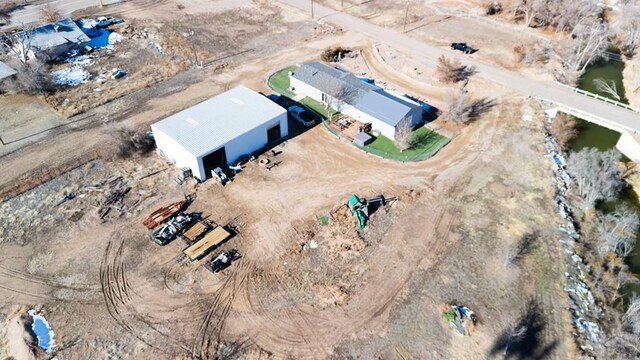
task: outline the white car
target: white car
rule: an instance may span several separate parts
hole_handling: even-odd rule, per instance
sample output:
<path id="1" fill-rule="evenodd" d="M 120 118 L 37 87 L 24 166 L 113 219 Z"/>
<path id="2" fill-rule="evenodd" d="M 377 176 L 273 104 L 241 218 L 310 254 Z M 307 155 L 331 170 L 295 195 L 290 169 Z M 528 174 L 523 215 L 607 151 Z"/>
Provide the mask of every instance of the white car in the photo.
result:
<path id="1" fill-rule="evenodd" d="M 309 127 L 315 125 L 315 118 L 306 110 L 299 106 L 291 106 L 288 110 L 289 113 L 293 118 L 304 126 Z"/>
<path id="2" fill-rule="evenodd" d="M 99 27 L 106 27 L 116 22 L 116 20 L 114 17 L 110 16 L 102 16 L 97 18 L 96 19 L 96 26 Z"/>

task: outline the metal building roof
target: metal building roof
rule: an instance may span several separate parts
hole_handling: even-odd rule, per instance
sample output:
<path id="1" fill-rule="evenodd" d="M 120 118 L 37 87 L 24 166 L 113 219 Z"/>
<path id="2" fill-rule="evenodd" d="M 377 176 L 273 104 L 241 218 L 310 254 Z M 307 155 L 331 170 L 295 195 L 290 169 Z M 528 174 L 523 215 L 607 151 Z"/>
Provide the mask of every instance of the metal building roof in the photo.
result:
<path id="1" fill-rule="evenodd" d="M 157 129 L 171 137 L 191 154 L 198 157 L 205 155 L 219 148 L 234 139 L 256 128 L 281 115 L 286 113 L 286 110 L 264 96 L 243 86 L 239 86 L 166 118 L 152 125 L 152 128 Z"/>
<path id="2" fill-rule="evenodd" d="M 2 80 L 15 74 L 16 74 L 16 71 L 15 70 L 4 63 L 2 62 L 0 62 L 0 80 Z"/>
<path id="3" fill-rule="evenodd" d="M 27 36 L 31 36 L 31 41 L 30 43 L 32 47 L 41 51 L 46 51 L 48 50 L 70 42 L 76 44 L 90 41 L 90 39 L 76 24 L 71 18 L 66 18 L 55 22 L 51 23 L 16 33 L 14 36 L 21 38 Z"/>
<path id="4" fill-rule="evenodd" d="M 337 69 L 318 62 L 306 62 L 293 72 L 293 77 L 331 96 L 335 97 L 344 88 L 343 94 L 347 95 L 343 101 L 363 112 L 376 118 L 385 123 L 395 127 L 412 109 L 421 106 L 414 102 L 401 96 L 392 95 L 382 88 L 368 83 L 348 72 Z"/>

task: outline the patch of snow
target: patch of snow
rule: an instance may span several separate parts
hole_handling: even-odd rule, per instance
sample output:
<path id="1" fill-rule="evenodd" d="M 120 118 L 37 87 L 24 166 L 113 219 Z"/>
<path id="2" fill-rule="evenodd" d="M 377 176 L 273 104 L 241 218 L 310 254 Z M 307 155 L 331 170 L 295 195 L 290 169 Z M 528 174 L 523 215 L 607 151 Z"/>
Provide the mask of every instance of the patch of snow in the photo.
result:
<path id="1" fill-rule="evenodd" d="M 159 54 L 164 56 L 165 54 L 162 48 L 159 44 L 154 42 L 150 42 L 149 44 L 149 48 L 150 48 Z"/>
<path id="2" fill-rule="evenodd" d="M 82 83 L 86 83 L 92 76 L 80 66 L 76 66 L 78 65 L 52 72 L 51 76 L 54 83 L 59 85 L 76 86 L 80 85 Z"/>
<path id="3" fill-rule="evenodd" d="M 48 353 L 50 353 L 52 348 L 55 343 L 54 337 L 54 333 L 49 324 L 43 315 L 37 313 L 32 309 L 27 312 L 33 318 L 32 330 L 36 337 L 38 341 L 38 345 Z"/>
<path id="4" fill-rule="evenodd" d="M 70 63 L 76 65 L 83 65 L 81 66 L 91 65 L 93 62 L 92 58 L 93 59 L 97 58 L 97 56 L 91 55 L 79 55 L 81 56 L 76 56 L 70 57 L 65 59 L 65 62 Z"/>
<path id="5" fill-rule="evenodd" d="M 121 42 L 124 38 L 119 33 L 113 32 L 109 34 L 108 39 L 108 44 L 112 45 Z"/>

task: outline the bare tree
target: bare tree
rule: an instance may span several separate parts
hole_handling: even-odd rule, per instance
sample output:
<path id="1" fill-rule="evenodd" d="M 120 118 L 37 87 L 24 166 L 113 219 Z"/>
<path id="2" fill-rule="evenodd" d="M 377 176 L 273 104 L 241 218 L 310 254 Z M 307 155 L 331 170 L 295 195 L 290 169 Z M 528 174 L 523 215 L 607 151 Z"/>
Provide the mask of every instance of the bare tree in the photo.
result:
<path id="1" fill-rule="evenodd" d="M 411 126 L 409 120 L 405 120 L 401 122 L 396 130 L 395 136 L 395 140 L 394 142 L 397 148 L 402 152 L 411 148 L 414 144 L 415 140 Z"/>
<path id="2" fill-rule="evenodd" d="M 325 108 L 328 114 L 328 120 L 332 121 L 335 114 L 340 112 L 352 101 L 354 96 L 356 95 L 357 89 L 337 83 L 332 80 L 327 80 L 331 82 L 326 84 L 326 88 L 331 89 L 325 97 Z"/>
<path id="3" fill-rule="evenodd" d="M 620 96 L 618 95 L 617 88 L 616 84 L 614 80 L 606 80 L 601 78 L 593 79 L 593 83 L 596 87 L 596 89 L 602 92 L 610 95 L 616 99 L 616 100 L 620 100 Z"/>
<path id="4" fill-rule="evenodd" d="M 625 56 L 630 57 L 634 56 L 640 44 L 640 5 L 639 3 L 623 5 L 614 20 L 613 26 L 616 36 L 617 45 Z"/>
<path id="5" fill-rule="evenodd" d="M 553 26 L 558 33 L 566 33 L 570 34 L 577 28 L 582 25 L 587 25 L 599 20 L 602 15 L 602 7 L 598 6 L 598 0 L 565 1 L 567 0 L 553 0 L 553 6 L 548 8 L 549 13 L 549 25 Z"/>
<path id="6" fill-rule="evenodd" d="M 638 231 L 640 228 L 640 218 L 636 212 L 626 207 L 621 207 L 610 213 L 599 216 L 597 225 L 601 243 L 599 247 L 600 254 L 603 255 L 609 252 L 614 252 L 622 258 L 627 257 L 633 250 Z"/>
<path id="7" fill-rule="evenodd" d="M 557 48 L 555 55 L 562 65 L 563 69 L 563 76 L 558 78 L 561 80 L 565 79 L 565 82 L 574 82 L 585 70 L 589 65 L 603 57 L 607 49 L 609 34 L 609 28 L 606 22 L 602 21 L 595 21 L 590 24 L 580 24 L 574 29 L 569 37 L 559 42 Z"/>
<path id="8" fill-rule="evenodd" d="M 503 264 L 506 268 L 517 264 L 524 256 L 532 251 L 536 244 L 540 236 L 539 231 L 535 231 L 525 234 L 508 247 L 506 252 L 505 257 Z"/>
<path id="9" fill-rule="evenodd" d="M 114 149 L 116 157 L 125 158 L 138 154 L 143 154 L 152 150 L 154 146 L 154 142 L 147 136 L 145 127 L 138 127 L 136 128 L 128 126 L 109 126 L 106 130 L 108 134 L 112 137 L 115 149 Z"/>
<path id="10" fill-rule="evenodd" d="M 50 4 L 48 4 L 44 6 L 40 9 L 41 17 L 44 22 L 51 23 L 55 22 L 61 19 L 61 14 L 59 10 Z"/>
<path id="11" fill-rule="evenodd" d="M 515 61 L 522 64 L 529 65 L 539 63 L 545 63 L 549 61 L 550 55 L 552 51 L 551 47 L 547 44 L 539 41 L 540 42 L 526 43 L 522 43 L 518 44 L 513 47 L 513 52 L 515 57 Z"/>
<path id="12" fill-rule="evenodd" d="M 514 8 L 514 17 L 522 17 L 526 26 L 537 26 L 536 20 L 542 12 L 546 11 L 547 5 L 547 0 L 518 0 Z"/>
<path id="13" fill-rule="evenodd" d="M 569 144 L 578 134 L 578 123 L 574 117 L 570 115 L 563 113 L 559 112 L 553 120 L 550 130 L 551 134 L 555 137 L 559 145 L 562 149 L 566 149 Z"/>
<path id="14" fill-rule="evenodd" d="M 449 90 L 447 94 L 445 108 L 443 115 L 444 118 L 451 122 L 462 124 L 466 124 L 472 120 L 473 105 L 473 101 L 466 90 L 462 87 L 457 87 L 457 88 Z"/>
<path id="15" fill-rule="evenodd" d="M 52 91 L 53 87 L 49 75 L 47 65 L 39 59 L 35 59 L 31 60 L 27 63 L 23 63 L 11 58 L 8 64 L 15 69 L 17 74 L 13 77 L 4 81 L 1 86 L 2 90 L 9 93 L 43 94 Z"/>
<path id="16" fill-rule="evenodd" d="M 470 67 L 463 65 L 460 61 L 446 58 L 443 54 L 438 59 L 435 75 L 438 81 L 445 83 L 453 83 L 462 81 L 467 79 L 471 76 L 476 73 L 476 68 L 472 66 Z"/>
<path id="17" fill-rule="evenodd" d="M 485 2 L 484 6 L 486 15 L 494 15 L 499 13 L 502 12 L 502 4 L 498 1 L 494 0 L 489 1 Z"/>
<path id="18" fill-rule="evenodd" d="M 615 150 L 610 150 L 605 152 L 601 152 L 594 148 L 585 148 L 580 151 L 573 153 L 569 156 L 567 163 L 567 169 L 571 175 L 575 178 L 577 186 L 576 189 L 578 195 L 583 199 L 586 210 L 594 207 L 599 201 L 611 199 L 618 195 L 623 186 L 623 180 L 622 171 L 619 165 L 619 153 Z"/>
<path id="19" fill-rule="evenodd" d="M 628 308 L 623 317 L 623 320 L 626 326 L 630 329 L 632 333 L 640 335 L 640 296 L 634 295 L 630 301 Z"/>
<path id="20" fill-rule="evenodd" d="M 520 322 L 510 324 L 505 330 L 505 334 L 506 338 L 503 356 L 507 357 L 506 356 L 508 352 L 513 345 L 517 344 L 522 341 L 525 337 L 527 332 L 527 327 Z"/>
<path id="21" fill-rule="evenodd" d="M 0 34 L 0 47 L 2 47 L 4 51 L 13 55 L 24 65 L 27 65 L 27 63 L 30 58 L 35 56 L 35 48 L 33 44 L 34 32 L 33 27 L 25 27 L 22 31 L 12 34 Z"/>

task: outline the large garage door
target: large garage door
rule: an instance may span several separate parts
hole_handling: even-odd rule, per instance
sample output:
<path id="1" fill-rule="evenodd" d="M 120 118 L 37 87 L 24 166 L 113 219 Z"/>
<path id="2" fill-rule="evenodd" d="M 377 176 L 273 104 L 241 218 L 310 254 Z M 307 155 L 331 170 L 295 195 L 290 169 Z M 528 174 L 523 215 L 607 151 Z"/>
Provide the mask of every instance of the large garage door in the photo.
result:
<path id="1" fill-rule="evenodd" d="M 273 127 L 267 130 L 268 142 L 268 143 L 272 143 L 280 139 L 281 135 L 280 124 L 278 124 Z"/>
<path id="2" fill-rule="evenodd" d="M 225 146 L 202 158 L 205 175 L 207 179 L 212 177 L 211 171 L 217 167 L 219 167 L 225 171 L 227 166 L 227 161 L 226 157 Z"/>

